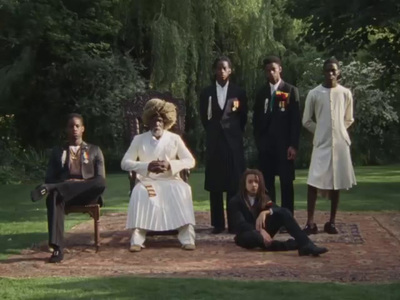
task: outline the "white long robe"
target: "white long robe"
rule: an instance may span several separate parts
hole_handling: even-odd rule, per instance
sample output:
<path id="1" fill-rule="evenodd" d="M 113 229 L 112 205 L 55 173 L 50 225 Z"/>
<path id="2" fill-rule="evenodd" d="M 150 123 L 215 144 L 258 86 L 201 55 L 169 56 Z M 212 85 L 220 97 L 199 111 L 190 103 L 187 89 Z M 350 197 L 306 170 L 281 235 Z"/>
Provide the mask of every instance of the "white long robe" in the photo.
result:
<path id="1" fill-rule="evenodd" d="M 320 85 L 309 92 L 306 101 L 302 122 L 305 128 L 314 134 L 313 145 L 313 149 L 308 177 L 307 184 L 321 189 L 332 190 L 347 189 L 356 184 L 356 181 L 351 159 L 350 150 L 351 141 L 348 134 L 347 129 L 354 121 L 353 116 L 353 98 L 350 90 L 340 85 L 334 88 L 326 88 Z M 316 122 L 311 118 L 315 115 Z"/>
<path id="2" fill-rule="evenodd" d="M 138 228 L 148 230 L 162 231 L 176 229 L 182 226 L 190 224 L 195 225 L 195 221 L 194 214 L 191 189 L 189 185 L 182 180 L 179 175 L 180 171 L 187 168 L 193 168 L 195 164 L 195 160 L 179 135 L 170 132 L 165 130 L 161 138 L 157 140 L 148 132 L 135 136 L 128 150 L 124 156 L 121 163 L 121 168 L 126 171 L 136 171 L 138 181 L 131 194 L 126 225 L 127 228 Z M 148 172 L 148 166 L 150 162 L 158 159 L 168 161 L 171 169 L 166 172 L 158 174 Z"/>

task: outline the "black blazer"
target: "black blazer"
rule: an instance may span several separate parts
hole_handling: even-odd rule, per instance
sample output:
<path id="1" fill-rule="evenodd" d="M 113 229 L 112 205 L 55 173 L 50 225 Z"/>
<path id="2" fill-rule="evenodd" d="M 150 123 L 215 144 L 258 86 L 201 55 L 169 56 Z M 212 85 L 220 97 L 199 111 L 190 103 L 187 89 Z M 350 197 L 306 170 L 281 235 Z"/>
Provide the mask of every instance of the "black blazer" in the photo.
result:
<path id="1" fill-rule="evenodd" d="M 70 178 L 69 171 L 69 146 L 66 144 L 62 146 L 57 146 L 53 148 L 52 153 L 49 160 L 45 179 L 45 183 L 55 183 L 62 182 Z M 104 158 L 101 150 L 98 146 L 89 144 L 83 142 L 81 146 L 81 165 L 82 175 L 83 179 L 89 179 L 98 176 L 105 178 L 105 173 Z"/>
<path id="2" fill-rule="evenodd" d="M 254 204 L 253 209 L 250 209 L 246 202 L 244 198 L 242 198 L 240 194 L 236 194 L 233 198 L 230 199 L 229 212 L 232 219 L 233 225 L 233 229 L 236 234 L 239 234 L 243 232 L 255 230 L 255 223 L 257 218 L 261 211 L 270 209 L 274 210 L 279 207 L 271 201 L 268 202 L 266 207 L 262 210 L 256 198 L 256 203 Z"/>
<path id="3" fill-rule="evenodd" d="M 219 176 L 225 176 L 228 172 L 228 176 L 232 176 L 232 180 L 228 179 L 232 186 L 229 190 L 236 190 L 238 185 L 238 181 L 245 168 L 245 163 L 243 141 L 243 135 L 247 119 L 247 115 L 248 111 L 246 94 L 244 90 L 230 82 L 228 87 L 225 105 L 223 109 L 219 107 L 215 84 L 208 87 L 203 90 L 200 95 L 200 113 L 201 121 L 206 133 L 206 173 L 205 188 L 210 191 L 217 191 L 221 190 Z M 214 160 L 226 155 L 232 158 L 233 166 L 226 166 L 215 164 Z M 208 107 L 211 100 L 211 105 L 212 117 L 208 120 Z M 226 144 L 221 142 L 226 140 Z M 222 172 L 221 168 L 225 169 Z"/>
<path id="4" fill-rule="evenodd" d="M 287 153 L 287 149 L 291 146 L 298 150 L 301 125 L 301 121 L 299 105 L 299 94 L 297 88 L 281 80 L 278 90 L 289 94 L 288 102 L 284 108 L 280 107 L 279 99 L 276 96 L 274 103 L 272 113 L 269 108 L 265 112 L 265 105 L 266 99 L 271 102 L 271 92 L 269 83 L 263 86 L 257 93 L 253 110 L 253 127 L 255 140 L 259 153 L 269 152 L 276 153 L 282 153 L 281 159 L 286 159 Z"/>
<path id="5" fill-rule="evenodd" d="M 226 102 L 222 111 L 220 108 L 218 102 L 216 91 L 216 83 L 206 88 L 201 92 L 200 99 L 200 115 L 202 124 L 207 134 L 208 139 L 212 140 L 214 137 L 215 128 L 221 128 L 228 140 L 233 141 L 239 137 L 241 138 L 244 131 L 247 120 L 247 114 L 248 110 L 247 105 L 247 98 L 244 90 L 230 82 L 229 83 Z M 208 121 L 208 105 L 210 97 L 212 102 L 212 118 Z M 239 106 L 234 109 L 234 99 L 239 100 Z"/>

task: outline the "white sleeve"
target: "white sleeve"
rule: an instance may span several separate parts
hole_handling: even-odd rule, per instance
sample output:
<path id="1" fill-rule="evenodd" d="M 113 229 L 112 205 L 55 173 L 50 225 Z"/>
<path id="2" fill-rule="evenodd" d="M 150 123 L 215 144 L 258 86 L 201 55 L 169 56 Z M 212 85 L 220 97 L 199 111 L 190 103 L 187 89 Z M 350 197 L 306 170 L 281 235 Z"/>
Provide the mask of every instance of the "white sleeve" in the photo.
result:
<path id="1" fill-rule="evenodd" d="M 177 158 L 172 159 L 169 161 L 171 169 L 172 174 L 174 175 L 182 171 L 180 170 L 193 168 L 195 165 L 195 160 L 189 150 L 184 143 L 182 139 L 178 136 L 177 137 Z"/>
<path id="2" fill-rule="evenodd" d="M 303 126 L 312 133 L 315 133 L 316 128 L 316 124 L 312 119 L 314 112 L 314 107 L 313 94 L 311 90 L 308 94 L 306 99 L 304 111 L 302 121 Z"/>
<path id="3" fill-rule="evenodd" d="M 347 94 L 347 95 L 344 119 L 345 129 L 349 128 L 354 121 L 353 114 L 353 99 L 351 91 L 349 90 Z"/>
<path id="4" fill-rule="evenodd" d="M 143 176 L 147 176 L 149 163 L 147 162 L 142 162 L 138 161 L 139 155 L 138 151 L 141 144 L 141 137 L 139 136 L 135 136 L 131 143 L 131 144 L 128 150 L 125 154 L 121 162 L 121 166 L 122 170 L 129 171 L 134 171 L 139 174 Z"/>

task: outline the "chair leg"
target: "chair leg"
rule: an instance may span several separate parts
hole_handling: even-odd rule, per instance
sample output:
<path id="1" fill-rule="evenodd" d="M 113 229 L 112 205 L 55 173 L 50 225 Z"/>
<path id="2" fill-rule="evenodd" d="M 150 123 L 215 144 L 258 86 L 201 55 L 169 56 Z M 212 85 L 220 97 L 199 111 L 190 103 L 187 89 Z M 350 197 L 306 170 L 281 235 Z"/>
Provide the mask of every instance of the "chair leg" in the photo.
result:
<path id="1" fill-rule="evenodd" d="M 100 240 L 99 223 L 100 211 L 99 207 L 96 207 L 94 222 L 94 238 L 95 242 L 96 252 L 98 252 L 100 245 Z"/>

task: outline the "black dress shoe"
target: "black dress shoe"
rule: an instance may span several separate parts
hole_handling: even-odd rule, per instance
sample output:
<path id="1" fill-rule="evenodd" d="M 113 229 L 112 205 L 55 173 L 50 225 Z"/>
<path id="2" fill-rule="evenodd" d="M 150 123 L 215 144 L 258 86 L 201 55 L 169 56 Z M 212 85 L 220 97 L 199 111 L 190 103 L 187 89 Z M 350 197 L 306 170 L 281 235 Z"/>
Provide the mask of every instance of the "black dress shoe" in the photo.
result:
<path id="1" fill-rule="evenodd" d="M 335 224 L 331 222 L 326 222 L 328 223 L 325 223 L 324 227 L 324 231 L 329 234 L 338 234 L 338 230 L 336 229 Z"/>
<path id="2" fill-rule="evenodd" d="M 49 260 L 49 263 L 58 263 L 62 261 L 63 259 L 63 251 L 60 249 L 56 249 L 58 250 L 54 250 Z"/>
<path id="3" fill-rule="evenodd" d="M 215 228 L 210 232 L 213 234 L 219 234 L 223 232 L 225 230 L 222 228 Z"/>
<path id="4" fill-rule="evenodd" d="M 283 251 L 298 250 L 299 248 L 297 242 L 293 239 L 288 239 L 287 241 L 283 241 L 273 240 L 269 246 L 265 248 L 265 250 L 274 251 Z"/>
<path id="5" fill-rule="evenodd" d="M 286 247 L 288 251 L 293 250 L 298 250 L 299 248 L 298 244 L 295 240 L 295 239 L 290 238 L 292 239 L 288 239 L 285 243 Z"/>
<path id="6" fill-rule="evenodd" d="M 314 244 L 315 243 L 310 242 L 309 243 L 302 247 L 298 250 L 299 256 L 306 256 L 310 255 L 314 256 L 318 256 L 321 254 L 328 252 L 328 249 L 324 247 L 319 247 Z"/>
<path id="7" fill-rule="evenodd" d="M 41 199 L 46 195 L 47 195 L 48 191 L 44 184 L 38 186 L 32 191 L 31 192 L 31 199 L 34 203 L 35 202 Z"/>
<path id="8" fill-rule="evenodd" d="M 316 234 L 318 233 L 318 229 L 316 224 L 314 223 L 312 223 L 311 226 L 308 224 L 305 226 L 303 230 L 307 235 Z"/>

